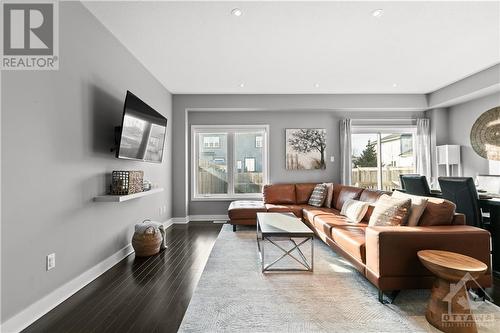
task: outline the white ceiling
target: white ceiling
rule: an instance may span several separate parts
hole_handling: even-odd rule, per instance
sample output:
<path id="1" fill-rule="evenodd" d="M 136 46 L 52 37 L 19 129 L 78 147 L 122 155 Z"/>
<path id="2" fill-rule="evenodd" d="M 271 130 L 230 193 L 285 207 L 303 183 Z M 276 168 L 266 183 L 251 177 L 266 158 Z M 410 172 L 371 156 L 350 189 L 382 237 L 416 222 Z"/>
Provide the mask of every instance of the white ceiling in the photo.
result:
<path id="1" fill-rule="evenodd" d="M 113 1 L 109 2 L 86 2 L 86 7 L 173 93 L 375 93 L 428 93 L 500 62 L 500 2 L 338 2 L 273 2 L 169 2 Z M 374 18 L 370 12 L 381 7 L 385 11 L 381 18 Z M 233 8 L 240 8 L 244 13 L 239 18 L 230 14 Z"/>

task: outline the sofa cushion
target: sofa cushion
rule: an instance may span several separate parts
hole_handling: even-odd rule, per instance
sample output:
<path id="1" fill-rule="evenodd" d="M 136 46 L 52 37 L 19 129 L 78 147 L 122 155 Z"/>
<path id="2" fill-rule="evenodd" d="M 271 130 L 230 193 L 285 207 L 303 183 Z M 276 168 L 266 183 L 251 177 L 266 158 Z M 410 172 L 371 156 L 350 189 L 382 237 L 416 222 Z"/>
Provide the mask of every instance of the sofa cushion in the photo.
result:
<path id="1" fill-rule="evenodd" d="M 326 184 L 317 184 L 314 189 L 309 199 L 308 204 L 312 206 L 318 207 L 322 207 L 324 202 L 327 195 L 327 188 Z"/>
<path id="2" fill-rule="evenodd" d="M 454 215 L 456 207 L 455 204 L 447 200 L 440 198 L 431 197 L 427 197 L 428 201 L 425 209 L 421 217 L 418 226 L 423 226 L 451 225 L 453 223 Z"/>
<path id="3" fill-rule="evenodd" d="M 267 210 L 263 202 L 261 201 L 247 201 L 241 200 L 239 201 L 232 201 L 228 209 L 228 215 L 231 220 L 242 219 L 256 219 L 256 212 L 266 212 Z"/>
<path id="4" fill-rule="evenodd" d="M 265 204 L 265 206 L 268 212 L 291 212 L 295 215 L 300 218 L 302 218 L 302 212 L 303 206 L 301 205 L 287 205 L 269 204 Z"/>
<path id="5" fill-rule="evenodd" d="M 331 232 L 331 236 L 335 243 L 345 251 L 357 260 L 361 262 L 366 263 L 365 228 L 354 227 L 350 226 L 345 226 L 343 227 L 338 227 L 332 228 Z"/>
<path id="6" fill-rule="evenodd" d="M 304 183 L 300 184 L 296 184 L 295 186 L 296 196 L 296 203 L 299 204 L 307 204 L 308 201 L 316 185 L 316 183 Z"/>
<path id="7" fill-rule="evenodd" d="M 332 183 L 325 183 L 327 187 L 327 195 L 324 204 L 325 207 L 330 208 L 332 207 L 332 203 L 334 192 L 333 194 L 334 184 Z"/>
<path id="8" fill-rule="evenodd" d="M 347 226 L 365 228 L 368 226 L 366 223 L 362 222 L 356 224 L 349 221 L 346 217 L 341 215 L 337 211 L 336 213 L 332 213 L 324 215 L 319 215 L 314 218 L 314 226 L 326 230 L 330 230 L 333 226 L 333 228 L 338 227 L 343 227 Z M 324 227 L 328 225 L 328 229 Z M 326 235 L 330 235 L 329 233 Z"/>
<path id="9" fill-rule="evenodd" d="M 295 184 L 274 184 L 270 185 L 264 185 L 263 190 L 263 200 L 265 204 L 295 204 L 296 202 Z"/>
<path id="10" fill-rule="evenodd" d="M 362 193 L 360 195 L 359 200 L 362 201 L 372 203 L 376 202 L 381 195 L 384 194 L 389 194 L 390 196 L 390 193 L 388 192 L 377 190 L 368 189 L 364 189 Z"/>
<path id="11" fill-rule="evenodd" d="M 370 203 L 368 207 L 364 217 L 363 216 L 362 222 L 368 223 L 370 218 L 372 214 L 374 209 L 375 209 L 375 205 L 374 203 Z"/>
<path id="12" fill-rule="evenodd" d="M 335 184 L 334 187 L 334 196 L 333 200 L 334 204 L 333 207 L 340 211 L 345 201 L 349 199 L 359 199 L 360 196 L 364 189 L 362 188 L 354 187 L 350 186 L 346 186 Z"/>
<path id="13" fill-rule="evenodd" d="M 321 207 L 315 207 L 307 205 L 303 207 L 303 218 L 309 222 L 309 223 L 313 224 L 314 219 L 316 216 L 323 215 L 328 215 L 338 211 L 335 210 L 331 208 Z"/>

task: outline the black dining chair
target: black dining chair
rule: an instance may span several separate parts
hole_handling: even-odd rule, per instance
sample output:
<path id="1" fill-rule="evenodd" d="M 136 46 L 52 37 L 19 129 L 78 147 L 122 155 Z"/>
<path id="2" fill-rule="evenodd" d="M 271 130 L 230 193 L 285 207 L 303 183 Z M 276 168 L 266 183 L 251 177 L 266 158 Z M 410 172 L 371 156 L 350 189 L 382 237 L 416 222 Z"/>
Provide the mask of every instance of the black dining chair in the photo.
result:
<path id="1" fill-rule="evenodd" d="M 414 195 L 425 196 L 431 196 L 431 192 L 427 180 L 425 176 L 417 175 L 399 175 L 406 193 Z"/>
<path id="2" fill-rule="evenodd" d="M 442 193 L 443 198 L 455 203 L 456 207 L 456 212 L 464 214 L 466 217 L 466 224 L 469 225 L 479 227 L 483 227 L 479 202 L 479 198 L 473 178 L 469 177 L 439 177 L 438 179 Z"/>
<path id="3" fill-rule="evenodd" d="M 417 177 L 415 176 L 420 176 L 420 174 L 401 174 L 399 175 L 400 181 L 400 185 L 401 189 L 405 190 L 405 185 L 403 180 L 403 176 L 412 176 Z"/>

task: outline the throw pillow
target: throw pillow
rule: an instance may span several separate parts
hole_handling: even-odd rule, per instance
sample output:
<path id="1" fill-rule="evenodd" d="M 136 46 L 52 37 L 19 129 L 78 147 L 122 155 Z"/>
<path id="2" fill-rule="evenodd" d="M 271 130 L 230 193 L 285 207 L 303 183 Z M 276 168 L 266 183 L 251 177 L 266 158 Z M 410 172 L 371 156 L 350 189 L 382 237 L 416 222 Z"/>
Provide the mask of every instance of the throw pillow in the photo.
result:
<path id="1" fill-rule="evenodd" d="M 411 206 L 407 224 L 409 226 L 417 226 L 422 215 L 426 207 L 428 202 L 428 198 L 420 196 L 412 195 L 395 190 L 392 195 L 393 198 L 402 199 L 411 199 Z"/>
<path id="2" fill-rule="evenodd" d="M 348 199 L 343 205 L 340 214 L 347 217 L 349 221 L 354 223 L 358 223 L 362 220 L 368 210 L 370 203 L 352 199 Z"/>
<path id="3" fill-rule="evenodd" d="M 324 183 L 327 187 L 327 193 L 326 198 L 324 204 L 325 207 L 330 208 L 331 208 L 331 206 L 333 198 L 333 183 Z"/>
<path id="4" fill-rule="evenodd" d="M 322 206 L 327 194 L 327 188 L 325 184 L 317 184 L 314 189 L 309 199 L 308 204 L 312 206 L 318 207 Z"/>
<path id="5" fill-rule="evenodd" d="M 411 199 L 401 199 L 393 198 L 386 194 L 382 194 L 379 198 L 375 205 L 375 207 L 369 221 L 369 226 L 392 226 L 405 225 L 408 219 L 409 214 L 411 205 Z"/>

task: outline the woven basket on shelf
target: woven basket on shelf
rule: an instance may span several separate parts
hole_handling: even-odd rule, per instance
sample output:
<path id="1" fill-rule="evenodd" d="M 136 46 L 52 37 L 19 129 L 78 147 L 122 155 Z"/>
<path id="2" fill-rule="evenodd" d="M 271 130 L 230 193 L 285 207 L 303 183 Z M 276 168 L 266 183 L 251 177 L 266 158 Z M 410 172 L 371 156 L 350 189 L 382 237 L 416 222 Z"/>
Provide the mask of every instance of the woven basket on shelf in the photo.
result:
<path id="1" fill-rule="evenodd" d="M 116 195 L 126 195 L 143 192 L 143 181 L 144 171 L 112 171 L 111 190 L 111 194 Z"/>
<path id="2" fill-rule="evenodd" d="M 151 256 L 159 253 L 161 244 L 163 240 L 161 235 L 159 229 L 153 226 L 149 226 L 143 231 L 138 231 L 134 232 L 132 239 L 132 245 L 135 251 L 136 256 L 141 257 Z"/>

